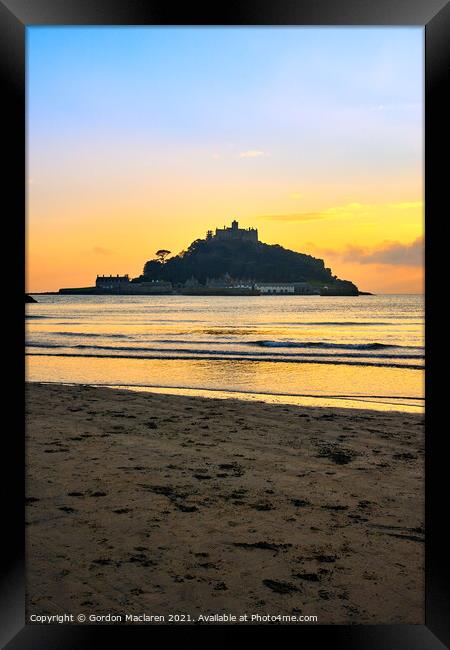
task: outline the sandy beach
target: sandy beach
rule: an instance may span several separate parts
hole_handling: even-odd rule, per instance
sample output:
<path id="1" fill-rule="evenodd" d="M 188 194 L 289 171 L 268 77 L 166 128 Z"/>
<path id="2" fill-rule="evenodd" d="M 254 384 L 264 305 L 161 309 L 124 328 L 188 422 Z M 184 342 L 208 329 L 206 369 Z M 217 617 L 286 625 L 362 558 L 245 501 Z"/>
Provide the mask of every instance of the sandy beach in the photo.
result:
<path id="1" fill-rule="evenodd" d="M 132 392 L 97 387 L 27 384 L 26 498 L 27 614 L 190 614 L 287 614 L 317 615 L 319 624 L 347 624 L 424 623 L 424 443 L 423 416 L 404 413 L 306 407 Z"/>

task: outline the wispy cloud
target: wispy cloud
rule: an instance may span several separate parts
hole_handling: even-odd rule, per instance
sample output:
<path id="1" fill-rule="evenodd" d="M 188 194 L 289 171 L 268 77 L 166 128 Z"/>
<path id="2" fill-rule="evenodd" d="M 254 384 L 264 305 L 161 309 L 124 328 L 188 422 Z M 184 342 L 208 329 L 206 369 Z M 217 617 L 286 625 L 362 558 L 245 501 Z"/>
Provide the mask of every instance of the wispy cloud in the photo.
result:
<path id="1" fill-rule="evenodd" d="M 249 150 L 239 153 L 239 158 L 249 158 L 266 157 L 270 155 L 270 154 L 261 150 Z"/>
<path id="2" fill-rule="evenodd" d="M 412 242 L 404 244 L 393 241 L 386 241 L 382 245 L 372 249 L 365 249 L 357 247 L 349 247 L 342 256 L 343 260 L 349 262 L 354 262 L 362 264 L 377 264 L 401 266 L 418 267 L 423 266 L 424 246 L 424 241 L 422 236 Z"/>
<path id="3" fill-rule="evenodd" d="M 364 212 L 364 208 L 369 207 L 358 203 L 353 203 L 342 206 L 331 207 L 321 211 L 304 212 L 285 214 L 262 215 L 258 217 L 261 219 L 274 221 L 297 222 L 326 219 L 336 217 L 344 217 L 353 216 Z"/>
<path id="4" fill-rule="evenodd" d="M 390 111 L 399 110 L 418 109 L 422 108 L 422 104 L 418 102 L 406 102 L 408 103 L 388 104 L 379 104 L 371 107 L 371 110 L 380 111 Z"/>
<path id="5" fill-rule="evenodd" d="M 95 246 L 88 251 L 84 251 L 85 256 L 86 255 L 99 255 L 104 256 L 113 254 L 113 251 L 99 246 Z"/>
<path id="6" fill-rule="evenodd" d="M 261 215 L 256 218 L 270 221 L 289 222 L 298 222 L 316 220 L 328 218 L 326 214 L 319 212 L 312 212 L 308 213 L 303 213 L 281 214 L 265 215 Z"/>
<path id="7" fill-rule="evenodd" d="M 419 267 L 423 266 L 424 258 L 424 237 L 419 237 L 412 242 L 404 243 L 396 241 L 387 241 L 373 247 L 349 246 L 342 250 L 324 249 L 316 246 L 311 242 L 306 243 L 308 250 L 313 254 L 353 264 L 370 265 L 404 266 L 409 267 Z"/>
<path id="8" fill-rule="evenodd" d="M 402 202 L 383 204 L 371 204 L 351 203 L 341 206 L 336 206 L 325 209 L 321 211 L 305 212 L 282 214 L 258 215 L 259 219 L 284 222 L 297 222 L 326 219 L 340 218 L 344 219 L 348 218 L 359 217 L 374 215 L 379 209 L 400 210 L 416 209 L 422 207 L 422 201 L 416 202 Z"/>
<path id="9" fill-rule="evenodd" d="M 421 201 L 417 201 L 413 202 L 401 202 L 391 203 L 387 204 L 387 207 L 393 209 L 405 210 L 410 209 L 418 209 L 423 207 L 423 202 Z"/>

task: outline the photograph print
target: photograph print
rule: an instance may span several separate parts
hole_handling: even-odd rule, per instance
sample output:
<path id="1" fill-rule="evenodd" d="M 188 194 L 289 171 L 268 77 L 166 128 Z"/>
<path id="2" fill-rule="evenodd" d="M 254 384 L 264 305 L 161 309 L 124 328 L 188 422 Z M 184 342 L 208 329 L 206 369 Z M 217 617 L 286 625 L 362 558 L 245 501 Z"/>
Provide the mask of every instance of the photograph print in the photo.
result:
<path id="1" fill-rule="evenodd" d="M 26 28 L 27 211 L 26 220 L 26 623 L 189 625 L 193 624 L 424 625 L 424 208 L 423 203 L 424 27 L 31 27 Z"/>

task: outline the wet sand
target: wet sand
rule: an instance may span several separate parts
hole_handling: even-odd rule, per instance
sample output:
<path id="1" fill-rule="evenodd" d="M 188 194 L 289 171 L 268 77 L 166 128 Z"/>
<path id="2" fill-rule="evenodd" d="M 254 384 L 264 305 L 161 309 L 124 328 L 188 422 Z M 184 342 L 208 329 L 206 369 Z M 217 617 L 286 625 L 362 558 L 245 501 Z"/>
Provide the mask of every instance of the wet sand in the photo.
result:
<path id="1" fill-rule="evenodd" d="M 395 412 L 304 407 L 133 392 L 86 386 L 27 384 L 26 496 L 27 616 L 34 614 L 188 614 L 195 618 L 200 614 L 317 615 L 319 624 L 355 624 L 424 623 L 424 433 L 422 416 Z"/>

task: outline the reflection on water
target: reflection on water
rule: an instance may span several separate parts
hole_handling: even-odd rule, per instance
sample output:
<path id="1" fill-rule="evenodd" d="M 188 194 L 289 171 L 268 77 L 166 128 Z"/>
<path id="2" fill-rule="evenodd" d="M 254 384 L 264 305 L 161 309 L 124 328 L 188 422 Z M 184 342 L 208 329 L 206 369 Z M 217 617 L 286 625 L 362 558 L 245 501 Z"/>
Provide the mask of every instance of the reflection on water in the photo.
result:
<path id="1" fill-rule="evenodd" d="M 38 296 L 39 303 L 27 305 L 27 376 L 29 380 L 103 384 L 219 396 L 235 396 L 293 403 L 330 403 L 341 406 L 397 408 L 416 411 L 423 408 L 423 297 L 416 296 L 316 297 L 312 296 L 268 297 L 102 296 Z"/>

